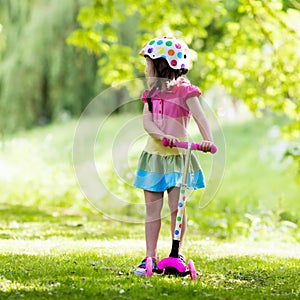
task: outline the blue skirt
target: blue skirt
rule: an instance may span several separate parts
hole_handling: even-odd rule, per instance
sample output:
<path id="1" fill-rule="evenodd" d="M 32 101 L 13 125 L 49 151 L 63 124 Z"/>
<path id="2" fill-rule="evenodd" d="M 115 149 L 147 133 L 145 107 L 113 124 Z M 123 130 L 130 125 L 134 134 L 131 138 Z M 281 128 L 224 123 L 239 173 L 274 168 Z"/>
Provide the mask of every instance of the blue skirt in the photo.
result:
<path id="1" fill-rule="evenodd" d="M 180 187 L 185 157 L 183 154 L 162 156 L 158 154 L 154 154 L 143 151 L 139 159 L 138 167 L 134 184 L 135 187 L 154 192 L 163 192 L 173 187 Z M 193 190 L 205 187 L 205 179 L 199 163 L 195 155 L 192 152 L 187 183 L 187 189 Z"/>

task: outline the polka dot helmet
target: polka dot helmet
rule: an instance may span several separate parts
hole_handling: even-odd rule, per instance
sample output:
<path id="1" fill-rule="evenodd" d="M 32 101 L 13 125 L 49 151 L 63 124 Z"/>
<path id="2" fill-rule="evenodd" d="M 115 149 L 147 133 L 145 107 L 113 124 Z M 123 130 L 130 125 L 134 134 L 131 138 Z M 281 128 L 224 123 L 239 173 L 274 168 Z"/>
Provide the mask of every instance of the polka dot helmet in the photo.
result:
<path id="1" fill-rule="evenodd" d="M 139 54 L 144 56 L 148 56 L 152 59 L 165 58 L 172 69 L 185 69 L 189 70 L 191 67 L 191 61 L 190 52 L 188 47 L 182 40 L 172 37 L 160 37 L 153 39 L 146 43 L 142 49 Z"/>

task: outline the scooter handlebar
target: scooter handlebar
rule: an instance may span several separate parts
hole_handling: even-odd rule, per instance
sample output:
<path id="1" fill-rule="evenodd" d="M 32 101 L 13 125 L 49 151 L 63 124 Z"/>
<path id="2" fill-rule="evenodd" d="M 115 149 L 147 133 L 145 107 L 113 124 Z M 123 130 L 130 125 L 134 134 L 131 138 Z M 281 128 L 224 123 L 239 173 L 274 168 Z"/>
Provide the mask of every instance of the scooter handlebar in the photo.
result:
<path id="1" fill-rule="evenodd" d="M 184 141 L 176 142 L 176 144 L 170 143 L 168 139 L 167 138 L 163 138 L 162 142 L 163 146 L 168 147 L 166 146 L 172 147 L 183 148 L 187 149 L 189 147 L 189 143 Z M 191 147 L 192 151 L 193 150 L 203 151 L 201 149 L 201 145 L 196 143 L 191 143 L 190 147 Z M 217 152 L 217 148 L 213 143 L 209 152 L 213 154 Z"/>

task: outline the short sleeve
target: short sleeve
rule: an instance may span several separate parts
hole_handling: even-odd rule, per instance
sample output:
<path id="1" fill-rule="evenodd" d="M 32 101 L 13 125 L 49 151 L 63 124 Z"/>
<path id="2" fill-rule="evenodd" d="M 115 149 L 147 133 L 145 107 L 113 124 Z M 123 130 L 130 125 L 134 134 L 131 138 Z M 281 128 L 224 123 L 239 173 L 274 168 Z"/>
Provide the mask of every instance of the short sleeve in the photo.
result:
<path id="1" fill-rule="evenodd" d="M 147 101 L 147 97 L 149 93 L 149 90 L 144 90 L 144 92 L 142 94 L 142 99 L 141 97 L 142 102 L 146 103 Z"/>
<path id="2" fill-rule="evenodd" d="M 150 92 L 149 90 L 144 90 L 144 92 L 142 94 L 142 99 L 141 97 L 142 102 L 146 103 L 147 102 L 147 98 Z M 152 95 L 151 97 L 152 99 L 155 98 L 160 98 L 159 94 L 158 93 L 158 89 L 156 89 Z"/>
<path id="3" fill-rule="evenodd" d="M 189 84 L 184 84 L 182 85 L 181 86 L 181 97 L 185 100 L 192 97 L 197 97 L 201 96 L 202 93 L 200 89 L 196 86 Z"/>

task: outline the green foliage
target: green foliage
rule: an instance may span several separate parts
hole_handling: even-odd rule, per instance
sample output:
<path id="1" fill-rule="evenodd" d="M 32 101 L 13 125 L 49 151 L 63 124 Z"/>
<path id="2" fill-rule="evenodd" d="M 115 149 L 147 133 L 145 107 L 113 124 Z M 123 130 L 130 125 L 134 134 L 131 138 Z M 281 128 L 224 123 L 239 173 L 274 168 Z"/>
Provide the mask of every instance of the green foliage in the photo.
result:
<path id="1" fill-rule="evenodd" d="M 176 1 L 176 11 L 173 2 L 162 0 L 159 5 L 161 9 L 157 9 L 151 0 L 143 1 L 142 6 L 139 1 L 129 0 L 108 3 L 104 1 L 99 1 L 95 0 L 89 5 L 82 7 L 77 19 L 82 28 L 73 32 L 68 39 L 68 42 L 77 46 L 86 48 L 96 53 L 99 58 L 99 71 L 104 82 L 109 85 L 117 81 L 121 81 L 133 78 L 142 74 L 144 68 L 140 58 L 136 56 L 143 44 L 155 35 L 163 35 L 176 33 L 184 38 L 187 42 L 195 44 L 196 50 L 202 47 L 203 43 L 202 39 L 207 38 L 208 34 L 206 27 L 225 13 L 222 1 L 217 0 L 213 1 Z"/>
<path id="2" fill-rule="evenodd" d="M 74 32 L 68 39 L 69 43 L 94 51 L 99 57 L 99 71 L 104 83 L 109 84 L 119 80 L 129 79 L 142 73 L 143 67 L 137 55 L 142 45 L 154 36 L 165 35 L 174 35 L 184 39 L 198 55 L 198 59 L 190 73 L 191 79 L 195 82 L 200 82 L 204 92 L 216 85 L 224 86 L 229 94 L 235 99 L 242 99 L 256 114 L 260 115 L 270 110 L 282 113 L 290 118 L 292 124 L 285 128 L 285 137 L 299 143 L 300 111 L 299 78 L 300 59 L 299 50 L 300 46 L 299 31 L 300 21 L 299 4 L 295 1 L 257 1 L 253 0 L 231 1 L 197 1 L 193 0 L 185 1 L 177 1 L 175 7 L 172 1 L 160 1 L 159 8 L 151 1 L 143 1 L 141 6 L 139 1 L 131 0 L 112 2 L 96 0 L 87 5 L 82 7 L 78 16 L 78 21 L 82 28 Z M 139 29 L 130 31 L 130 35 L 125 38 L 120 32 L 120 28 L 126 28 L 130 25 Z M 295 160 L 299 162 L 299 156 L 292 155 Z"/>
<path id="3" fill-rule="evenodd" d="M 143 76 L 144 70 L 143 59 L 137 55 L 143 44 L 155 35 L 174 35 L 184 39 L 191 47 L 195 56 L 194 66 L 189 75 L 192 81 L 206 91 L 218 85 L 225 86 L 227 93 L 235 99 L 242 99 L 258 116 L 271 109 L 290 117 L 290 123 L 284 129 L 284 138 L 299 144 L 300 121 L 299 86 L 299 2 L 294 0 L 257 1 L 253 0 L 232 1 L 180 0 L 175 2 L 163 0 L 159 2 L 159 10 L 153 1 L 124 0 L 120 1 L 82 0 L 61 2 L 56 0 L 50 2 L 43 0 L 25 1 L 2 1 L 0 11 L 1 24 L 0 29 L 0 126 L 5 132 L 38 124 L 43 124 L 69 114 L 78 116 L 88 103 L 103 87 L 113 85 L 118 82 Z M 290 144 L 285 153 L 300 164 L 299 156 L 294 154 L 295 144 Z M 126 94 L 117 93 L 112 96 L 116 101 Z"/>
<path id="4" fill-rule="evenodd" d="M 238 19 L 226 23 L 226 33 L 215 46 L 213 53 L 207 53 L 207 72 L 209 79 L 209 85 L 217 81 L 214 73 L 218 73 L 217 82 L 227 87 L 229 94 L 244 100 L 252 110 L 258 113 L 267 109 L 282 112 L 290 118 L 296 128 L 290 127 L 291 134 L 299 136 L 299 116 L 300 108 L 299 79 L 300 56 L 297 50 L 300 46 L 298 32 L 299 24 L 299 11 L 295 9 L 284 11 L 280 0 L 271 2 L 244 0 L 238 9 Z"/>
<path id="5" fill-rule="evenodd" d="M 2 27 L 0 39 L 0 46 L 5 41 L 0 53 L 1 60 L 0 67 L 0 125 L 3 131 L 7 132 L 20 128 L 28 128 L 34 125 L 43 124 L 62 117 L 66 114 L 78 115 L 94 95 L 94 90 L 96 78 L 97 65 L 93 57 L 81 50 L 66 46 L 65 38 L 75 29 L 75 17 L 80 1 L 45 1 L 41 0 L 31 1 L 13 1 L 2 1 L 0 10 Z"/>
<path id="6" fill-rule="evenodd" d="M 0 22 L 0 54 L 3 48 L 5 48 L 5 37 L 3 33 L 3 26 Z"/>

